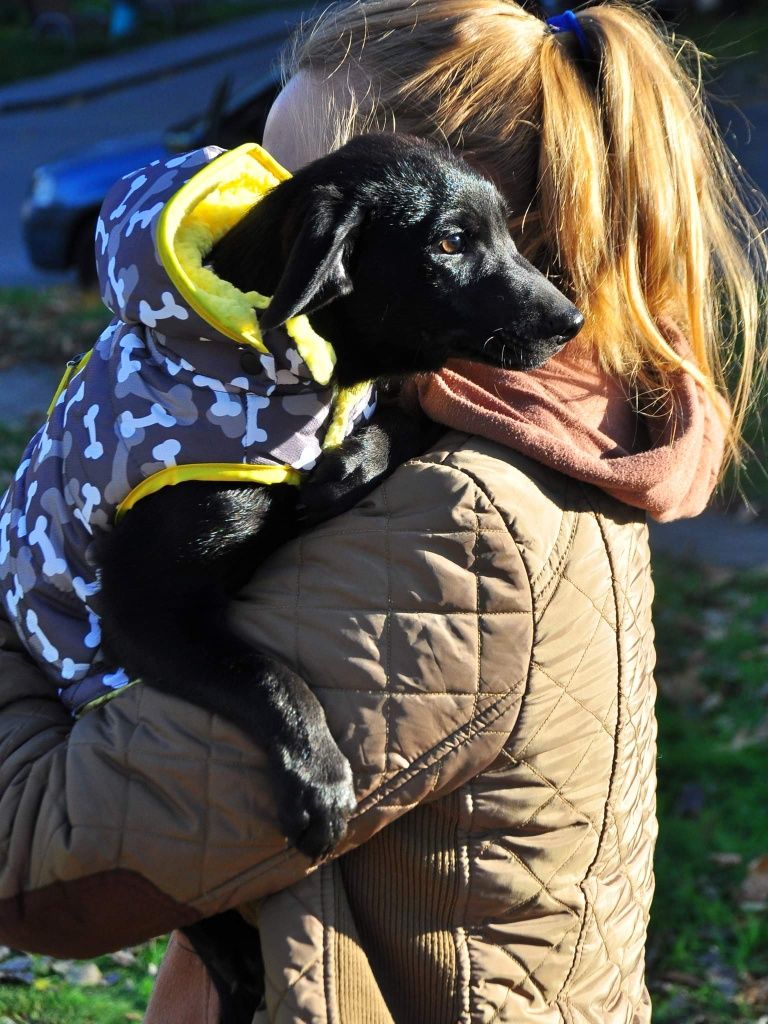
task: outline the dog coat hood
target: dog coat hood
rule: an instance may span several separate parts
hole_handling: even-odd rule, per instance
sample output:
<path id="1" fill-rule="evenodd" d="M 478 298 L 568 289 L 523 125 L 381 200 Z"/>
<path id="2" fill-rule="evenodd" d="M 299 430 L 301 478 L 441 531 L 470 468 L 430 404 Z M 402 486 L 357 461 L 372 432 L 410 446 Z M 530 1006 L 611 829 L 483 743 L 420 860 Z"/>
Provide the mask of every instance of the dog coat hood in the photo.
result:
<path id="1" fill-rule="evenodd" d="M 259 146 L 245 146 L 227 153 L 212 147 L 157 162 L 119 181 L 106 197 L 96 228 L 96 257 L 103 298 L 116 317 L 56 393 L 48 419 L 29 444 L 15 478 L 0 507 L 0 575 L 4 605 L 29 650 L 58 683 L 63 701 L 74 712 L 131 682 L 120 667 L 103 664 L 101 645 L 95 539 L 140 498 L 166 486 L 193 479 L 264 483 L 297 483 L 302 470 L 312 468 L 324 447 L 339 441 L 376 407 L 371 385 L 339 392 L 333 381 L 334 354 L 331 345 L 316 334 L 305 317 L 297 317 L 262 338 L 254 311 L 269 301 L 256 293 L 244 294 L 205 268 L 205 255 L 266 191 L 288 176 Z"/>

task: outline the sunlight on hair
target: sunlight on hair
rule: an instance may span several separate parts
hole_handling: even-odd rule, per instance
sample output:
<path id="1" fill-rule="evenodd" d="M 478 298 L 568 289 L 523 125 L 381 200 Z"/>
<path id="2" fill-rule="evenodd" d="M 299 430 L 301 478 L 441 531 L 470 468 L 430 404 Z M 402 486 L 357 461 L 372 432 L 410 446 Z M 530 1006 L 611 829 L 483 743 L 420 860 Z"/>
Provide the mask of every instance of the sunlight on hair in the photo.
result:
<path id="1" fill-rule="evenodd" d="M 434 139 L 458 151 L 497 183 L 516 215 L 509 226 L 521 251 L 566 291 L 586 315 L 586 326 L 576 344 L 594 347 L 604 368 L 628 380 L 631 396 L 645 412 L 661 415 L 675 373 L 689 372 L 706 390 L 729 397 L 730 415 L 721 401 L 716 406 L 729 421 L 729 456 L 740 462 L 744 419 L 759 389 L 765 363 L 764 325 L 759 306 L 765 304 L 768 249 L 764 232 L 765 200 L 749 182 L 721 140 L 705 103 L 700 54 L 694 44 L 670 37 L 659 20 L 621 0 L 586 5 L 577 12 L 591 52 L 585 59 L 574 33 L 552 33 L 546 23 L 510 0 L 367 0 L 329 9 L 300 35 L 286 61 L 287 75 L 306 69 L 325 81 L 326 119 L 332 147 L 361 131 L 395 129 Z M 675 351 L 663 327 L 670 322 L 685 332 L 690 350 Z"/>

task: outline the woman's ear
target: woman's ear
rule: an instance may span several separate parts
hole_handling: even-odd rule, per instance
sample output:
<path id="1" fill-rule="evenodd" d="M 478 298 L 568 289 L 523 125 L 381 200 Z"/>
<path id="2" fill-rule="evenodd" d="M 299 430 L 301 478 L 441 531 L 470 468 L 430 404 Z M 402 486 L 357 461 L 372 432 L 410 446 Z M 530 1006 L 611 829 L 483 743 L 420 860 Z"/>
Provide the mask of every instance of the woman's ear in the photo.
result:
<path id="1" fill-rule="evenodd" d="M 293 243 L 285 266 L 269 305 L 259 318 L 261 329 L 267 331 L 300 314 L 307 313 L 349 293 L 353 288 L 345 263 L 356 232 L 363 218 L 363 210 L 357 203 L 347 204 L 339 197 L 326 194 L 310 204 L 305 220 Z"/>

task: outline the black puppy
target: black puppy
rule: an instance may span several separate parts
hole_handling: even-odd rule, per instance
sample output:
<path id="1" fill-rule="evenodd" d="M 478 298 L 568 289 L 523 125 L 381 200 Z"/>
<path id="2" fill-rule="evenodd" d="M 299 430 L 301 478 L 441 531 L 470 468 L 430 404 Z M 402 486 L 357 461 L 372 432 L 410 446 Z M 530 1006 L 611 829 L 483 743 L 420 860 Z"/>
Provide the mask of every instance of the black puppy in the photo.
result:
<path id="1" fill-rule="evenodd" d="M 259 321 L 265 333 L 297 314 L 310 312 L 316 329 L 334 344 L 338 384 L 437 369 L 455 355 L 518 370 L 539 366 L 581 328 L 582 317 L 573 305 L 517 252 L 507 229 L 507 210 L 496 188 L 460 161 L 423 142 L 392 135 L 360 136 L 338 151 L 309 165 L 268 194 L 214 249 L 209 260 L 216 273 L 245 291 L 255 288 L 273 298 Z M 106 535 L 101 552 L 103 637 L 108 656 L 143 681 L 232 720 L 268 750 L 285 833 L 303 852 L 316 859 L 338 841 L 355 803 L 349 766 L 330 735 L 319 702 L 295 671 L 245 644 L 226 624 L 229 597 L 251 576 L 256 565 L 296 530 L 296 489 L 289 486 L 238 486 L 194 482 L 167 488 L 142 500 Z M 373 423 L 320 462 L 302 495 L 314 518 L 328 494 L 328 515 L 356 500 L 381 477 L 429 442 L 423 424 L 397 414 L 395 423 Z"/>
<path id="2" fill-rule="evenodd" d="M 539 366 L 582 327 L 581 313 L 518 253 L 507 230 L 507 210 L 496 188 L 460 161 L 423 142 L 392 135 L 359 136 L 338 151 L 309 165 L 264 197 L 214 249 L 209 260 L 216 273 L 244 291 L 255 289 L 273 297 L 259 322 L 266 333 L 300 313 L 311 313 L 315 329 L 331 340 L 337 354 L 336 374 L 339 385 L 436 369 L 458 356 L 518 370 Z M 322 709 L 306 683 L 293 670 L 244 643 L 226 624 L 229 598 L 251 576 L 257 564 L 296 531 L 296 489 L 287 485 L 259 486 L 191 482 L 165 489 L 142 500 L 106 535 L 100 553 L 103 642 L 110 659 L 144 682 L 229 718 L 267 749 L 284 829 L 291 842 L 314 859 L 338 842 L 355 802 L 349 765 L 330 736 Z M 360 498 L 376 481 L 430 442 L 423 423 L 397 413 L 386 422 L 374 422 L 323 459 L 301 494 L 313 520 L 327 503 L 329 516 Z"/>
<path id="3" fill-rule="evenodd" d="M 259 321 L 265 336 L 299 313 L 311 313 L 314 328 L 333 343 L 337 356 L 336 375 L 339 386 L 438 369 L 455 356 L 513 369 L 538 367 L 581 328 L 578 310 L 517 252 L 507 229 L 507 210 L 496 188 L 461 161 L 424 142 L 392 135 L 363 136 L 310 165 L 269 193 L 210 253 L 213 271 L 245 292 L 254 289 L 273 298 Z M 147 683 L 235 721 L 268 752 L 283 829 L 291 842 L 315 860 L 340 840 L 355 804 L 350 767 L 328 731 L 322 708 L 303 679 L 285 665 L 246 644 L 227 626 L 227 603 L 263 558 L 297 531 L 299 518 L 312 522 L 352 505 L 398 464 L 428 446 L 435 427 L 391 409 L 327 454 L 296 496 L 295 487 L 185 483 L 144 498 L 106 536 L 100 553 L 103 641 L 110 658 Z M 197 948 L 213 955 L 220 992 L 237 988 L 236 973 L 213 926 L 192 929 Z M 232 932 L 219 923 L 220 937 Z"/>

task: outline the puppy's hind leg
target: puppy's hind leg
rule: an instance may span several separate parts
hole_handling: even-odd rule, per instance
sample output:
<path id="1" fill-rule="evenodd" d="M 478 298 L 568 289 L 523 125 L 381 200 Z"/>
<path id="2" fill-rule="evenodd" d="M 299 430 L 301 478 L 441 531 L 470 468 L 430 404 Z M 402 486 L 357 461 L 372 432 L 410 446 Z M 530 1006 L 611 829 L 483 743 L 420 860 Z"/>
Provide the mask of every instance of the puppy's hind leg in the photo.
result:
<path id="1" fill-rule="evenodd" d="M 250 576 L 258 563 L 293 533 L 295 494 L 293 487 L 233 486 L 194 482 L 172 486 L 141 500 L 108 534 L 101 554 L 102 572 L 101 610 L 105 652 L 114 662 L 145 683 L 229 719 L 262 746 L 268 755 L 278 811 L 285 835 L 306 855 L 316 860 L 337 843 L 346 829 L 346 820 L 356 805 L 350 766 L 330 734 L 321 705 L 302 678 L 278 660 L 254 648 L 230 628 L 227 614 L 230 597 Z"/>

